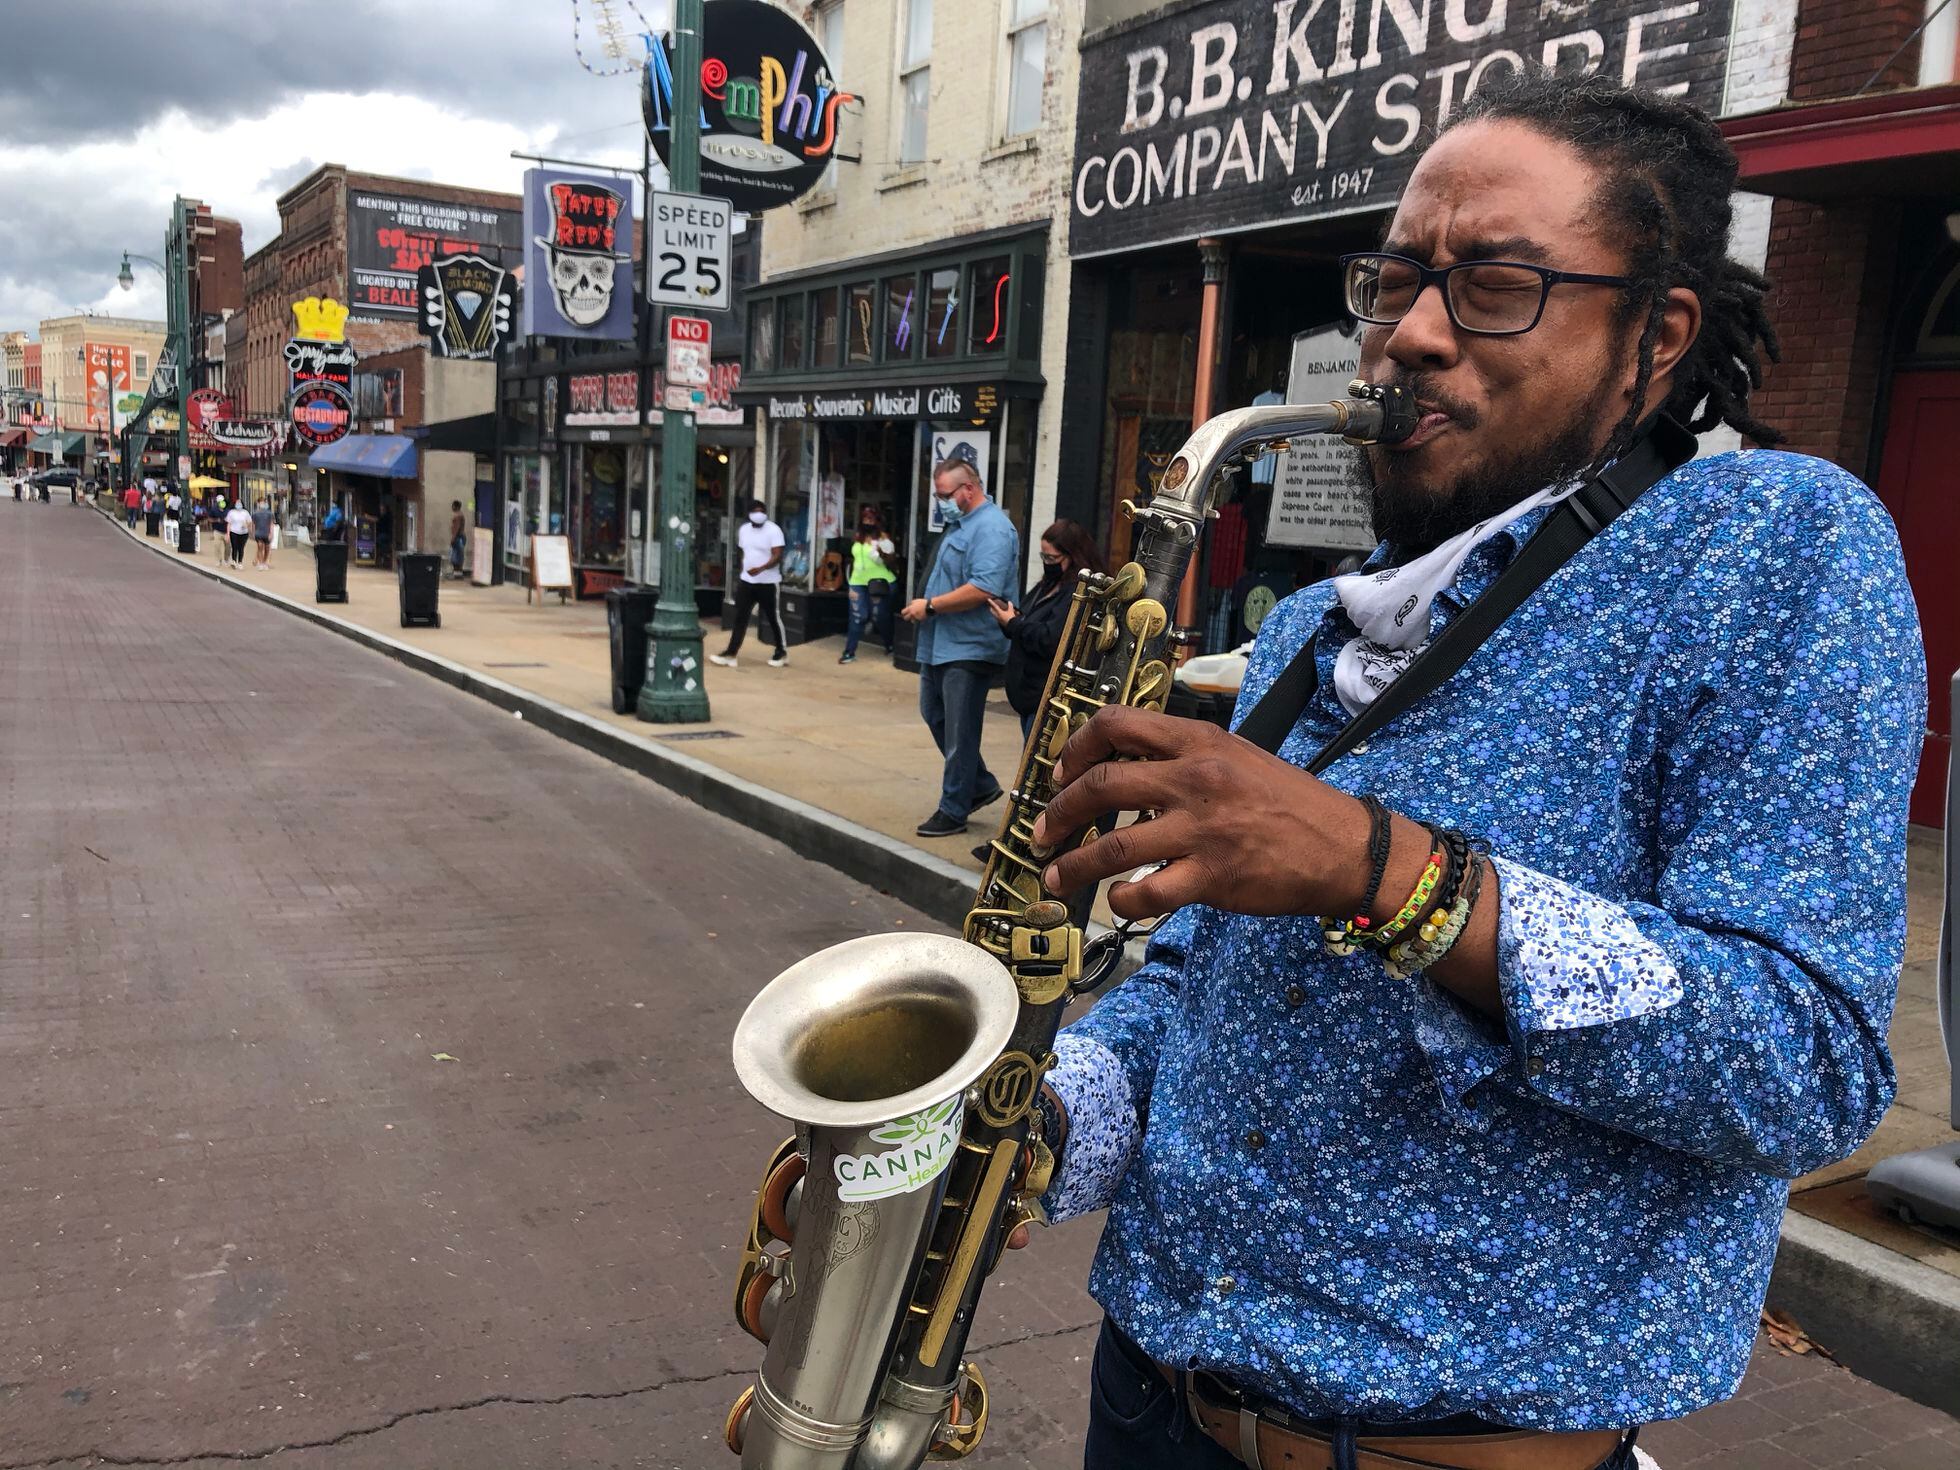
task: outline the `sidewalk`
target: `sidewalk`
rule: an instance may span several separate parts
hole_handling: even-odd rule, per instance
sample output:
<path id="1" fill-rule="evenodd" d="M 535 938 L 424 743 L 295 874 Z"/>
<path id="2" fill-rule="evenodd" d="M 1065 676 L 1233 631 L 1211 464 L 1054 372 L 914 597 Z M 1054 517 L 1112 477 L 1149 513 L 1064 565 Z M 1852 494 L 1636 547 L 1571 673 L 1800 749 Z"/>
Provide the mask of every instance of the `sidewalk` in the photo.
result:
<path id="1" fill-rule="evenodd" d="M 717 769 L 882 834 L 911 849 L 977 873 L 968 849 L 993 834 L 983 820 L 962 837 L 933 841 L 915 837 L 912 828 L 936 806 L 941 764 L 917 715 L 917 677 L 894 669 L 875 644 L 863 647 L 855 664 L 839 667 L 840 638 L 794 647 L 788 668 L 771 669 L 752 632 L 735 671 L 705 665 L 713 722 L 701 726 L 657 726 L 611 712 L 608 635 L 604 603 L 527 602 L 522 588 L 441 584 L 442 627 L 401 629 L 393 573 L 349 568 L 349 603 L 320 612 L 498 679 L 596 721 L 672 747 Z M 1853 1158 L 1797 1182 L 1792 1210 L 1941 1274 L 1960 1295 L 1960 1241 L 1942 1240 L 1906 1227 L 1873 1209 L 1858 1183 L 1874 1161 L 1947 1140 L 1947 1065 L 1938 1024 L 1934 973 L 1941 908 L 1941 855 L 1937 834 L 1915 829 L 1912 840 L 1906 965 L 1890 1037 L 1899 1077 L 1899 1096 L 1875 1135 Z M 314 567 L 309 549 L 289 547 L 277 552 L 268 571 L 223 572 L 226 578 L 312 607 Z M 1018 723 L 998 693 L 988 706 L 985 759 L 1004 783 L 1011 782 L 1019 752 Z M 705 649 L 718 652 L 726 636 L 710 625 Z M 208 546 L 196 562 L 208 572 L 218 565 Z"/>

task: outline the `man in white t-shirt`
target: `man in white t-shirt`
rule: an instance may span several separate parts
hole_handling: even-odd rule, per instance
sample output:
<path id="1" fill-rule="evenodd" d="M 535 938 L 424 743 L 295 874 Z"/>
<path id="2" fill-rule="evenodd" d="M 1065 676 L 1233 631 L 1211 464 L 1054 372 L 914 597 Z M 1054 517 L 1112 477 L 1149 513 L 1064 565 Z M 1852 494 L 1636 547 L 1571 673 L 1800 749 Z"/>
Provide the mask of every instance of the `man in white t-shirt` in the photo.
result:
<path id="1" fill-rule="evenodd" d="M 729 646 L 721 653 L 709 656 L 712 663 L 729 668 L 737 667 L 737 654 L 745 637 L 751 609 L 761 609 L 760 636 L 773 636 L 775 648 L 768 665 L 777 669 L 788 664 L 786 641 L 777 602 L 785 540 L 782 529 L 769 519 L 763 501 L 752 501 L 745 521 L 737 535 L 741 568 L 736 590 L 735 615 Z"/>

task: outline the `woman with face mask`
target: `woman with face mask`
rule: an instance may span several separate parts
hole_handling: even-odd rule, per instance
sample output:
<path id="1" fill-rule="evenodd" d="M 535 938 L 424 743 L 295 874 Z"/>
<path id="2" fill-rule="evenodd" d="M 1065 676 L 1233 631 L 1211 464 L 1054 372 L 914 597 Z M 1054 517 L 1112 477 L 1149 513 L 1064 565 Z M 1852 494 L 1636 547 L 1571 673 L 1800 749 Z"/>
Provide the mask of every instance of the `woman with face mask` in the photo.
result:
<path id="1" fill-rule="evenodd" d="M 1039 546 L 1042 575 L 1025 593 L 1019 608 L 1001 599 L 989 599 L 989 607 L 1010 641 L 1004 688 L 1010 705 L 1021 717 L 1024 742 L 1031 731 L 1046 678 L 1059 644 L 1071 593 L 1082 570 L 1105 572 L 1106 564 L 1087 528 L 1071 520 L 1057 520 L 1043 533 Z"/>
<path id="2" fill-rule="evenodd" d="M 869 513 L 861 520 L 851 549 L 848 575 L 849 619 L 846 645 L 838 660 L 840 664 L 854 662 L 863 630 L 875 625 L 889 654 L 893 647 L 892 603 L 896 574 L 889 561 L 895 556 L 895 545 L 874 516 Z"/>

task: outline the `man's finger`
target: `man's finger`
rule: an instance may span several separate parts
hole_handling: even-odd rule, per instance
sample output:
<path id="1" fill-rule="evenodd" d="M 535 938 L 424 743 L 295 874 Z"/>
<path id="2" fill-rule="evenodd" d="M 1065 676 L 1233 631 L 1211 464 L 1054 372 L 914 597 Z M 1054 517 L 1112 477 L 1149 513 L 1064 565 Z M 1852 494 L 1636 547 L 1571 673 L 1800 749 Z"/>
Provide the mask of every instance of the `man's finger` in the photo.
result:
<path id="1" fill-rule="evenodd" d="M 1189 822 L 1179 814 L 1173 813 L 1153 820 L 1121 827 L 1084 846 L 1058 857 L 1043 873 L 1044 886 L 1051 892 L 1065 894 L 1085 888 L 1110 877 L 1130 873 L 1142 865 L 1183 858 L 1190 848 Z"/>
<path id="2" fill-rule="evenodd" d="M 1099 763 L 1119 755 L 1155 760 L 1171 758 L 1189 747 L 1196 732 L 1205 728 L 1196 722 L 1124 706 L 1112 706 L 1100 710 L 1067 741 L 1055 766 L 1055 785 L 1062 788 Z"/>
<path id="3" fill-rule="evenodd" d="M 1053 797 L 1033 829 L 1036 842 L 1050 849 L 1061 845 L 1072 834 L 1107 813 L 1157 810 L 1169 804 L 1178 795 L 1172 766 L 1164 761 L 1107 761 L 1092 768 Z"/>
<path id="4" fill-rule="evenodd" d="M 1138 920 L 1163 916 L 1200 900 L 1202 888 L 1203 870 L 1197 860 L 1187 857 L 1169 863 L 1137 881 L 1113 884 L 1107 894 L 1112 914 L 1120 919 Z"/>

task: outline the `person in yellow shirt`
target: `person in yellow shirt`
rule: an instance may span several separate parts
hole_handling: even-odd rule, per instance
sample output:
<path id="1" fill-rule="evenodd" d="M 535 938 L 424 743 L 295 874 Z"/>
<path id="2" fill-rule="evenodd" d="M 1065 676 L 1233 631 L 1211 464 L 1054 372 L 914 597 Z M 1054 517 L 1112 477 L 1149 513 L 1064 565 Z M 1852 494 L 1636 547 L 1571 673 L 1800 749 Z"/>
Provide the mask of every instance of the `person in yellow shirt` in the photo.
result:
<path id="1" fill-rule="evenodd" d="M 848 577 L 849 619 L 846 646 L 838 661 L 841 665 L 855 661 L 858 644 L 865 627 L 875 624 L 889 654 L 893 649 L 892 595 L 897 575 L 887 560 L 895 555 L 895 545 L 875 518 L 862 519 L 852 546 Z"/>

